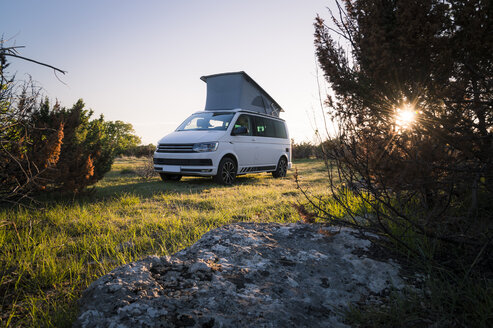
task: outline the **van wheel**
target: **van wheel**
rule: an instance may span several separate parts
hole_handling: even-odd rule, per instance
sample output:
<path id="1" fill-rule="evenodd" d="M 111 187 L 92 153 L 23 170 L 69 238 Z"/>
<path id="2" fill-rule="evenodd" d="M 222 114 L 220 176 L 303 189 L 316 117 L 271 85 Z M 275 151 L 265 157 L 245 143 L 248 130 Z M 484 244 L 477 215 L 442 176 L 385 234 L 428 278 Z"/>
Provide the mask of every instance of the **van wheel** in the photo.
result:
<path id="1" fill-rule="evenodd" d="M 174 174 L 160 173 L 160 178 L 161 176 L 162 181 L 179 181 L 182 177 L 182 175 Z"/>
<path id="2" fill-rule="evenodd" d="M 218 183 L 226 185 L 231 185 L 235 182 L 236 178 L 237 169 L 235 161 L 228 157 L 225 157 L 220 161 L 217 174 L 215 177 L 215 181 Z"/>
<path id="3" fill-rule="evenodd" d="M 279 160 L 276 170 L 272 172 L 273 177 L 276 178 L 286 177 L 287 171 L 287 165 L 288 167 L 287 161 L 285 157 L 281 157 Z"/>

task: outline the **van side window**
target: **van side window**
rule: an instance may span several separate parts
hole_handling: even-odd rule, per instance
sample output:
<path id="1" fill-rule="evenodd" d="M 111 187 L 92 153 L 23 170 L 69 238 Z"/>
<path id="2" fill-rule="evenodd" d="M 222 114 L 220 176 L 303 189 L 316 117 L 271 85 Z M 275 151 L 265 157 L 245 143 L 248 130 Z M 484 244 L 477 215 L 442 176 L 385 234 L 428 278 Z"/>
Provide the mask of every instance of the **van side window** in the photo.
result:
<path id="1" fill-rule="evenodd" d="M 257 136 L 266 136 L 266 126 L 264 118 L 256 116 L 254 118 L 255 125 L 254 123 L 254 135 Z"/>
<path id="2" fill-rule="evenodd" d="M 255 120 L 254 135 L 259 136 L 277 138 L 287 138 L 286 131 L 283 122 L 276 121 L 268 118 L 255 116 Z"/>
<path id="3" fill-rule="evenodd" d="M 251 118 L 247 115 L 242 114 L 242 115 L 239 116 L 235 123 L 234 128 L 243 127 L 245 127 L 247 130 L 247 135 L 251 136 L 252 134 L 252 122 Z"/>
<path id="4" fill-rule="evenodd" d="M 268 137 L 272 137 L 272 138 L 276 137 L 275 124 L 274 126 L 275 121 L 267 118 L 264 118 L 265 126 L 265 136 Z"/>

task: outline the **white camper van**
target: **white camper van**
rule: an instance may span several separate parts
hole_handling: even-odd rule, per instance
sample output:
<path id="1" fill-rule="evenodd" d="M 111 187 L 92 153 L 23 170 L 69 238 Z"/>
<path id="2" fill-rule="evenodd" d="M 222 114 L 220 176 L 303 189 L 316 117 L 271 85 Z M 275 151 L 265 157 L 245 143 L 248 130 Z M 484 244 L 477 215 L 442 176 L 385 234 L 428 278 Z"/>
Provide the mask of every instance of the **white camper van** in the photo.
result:
<path id="1" fill-rule="evenodd" d="M 178 181 L 183 176 L 213 176 L 217 182 L 224 184 L 234 184 L 237 175 L 258 172 L 271 172 L 274 177 L 285 177 L 287 170 L 291 168 L 291 148 L 287 124 L 278 116 L 282 109 L 259 85 L 244 72 L 233 72 L 200 77 L 207 83 L 207 98 L 205 110 L 191 114 L 175 131 L 161 139 L 154 154 L 154 168 L 160 175 L 163 181 L 169 180 Z"/>

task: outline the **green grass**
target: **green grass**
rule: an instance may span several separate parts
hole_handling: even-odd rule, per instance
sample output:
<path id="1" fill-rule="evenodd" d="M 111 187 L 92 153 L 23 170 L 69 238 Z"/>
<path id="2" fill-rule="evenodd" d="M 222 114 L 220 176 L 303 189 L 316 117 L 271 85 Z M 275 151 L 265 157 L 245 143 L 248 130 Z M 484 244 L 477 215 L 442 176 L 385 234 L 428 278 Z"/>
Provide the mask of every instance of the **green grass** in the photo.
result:
<path id="1" fill-rule="evenodd" d="M 137 176 L 138 168 L 145 163 L 144 159 L 126 158 L 116 160 L 110 172 L 95 186 L 86 193 L 75 198 L 53 194 L 43 197 L 43 208 L 0 209 L 0 327 L 70 327 L 77 314 L 77 299 L 90 283 L 118 266 L 152 255 L 164 255 L 171 254 L 194 243 L 207 231 L 225 224 L 242 221 L 269 222 L 292 222 L 300 220 L 300 215 L 290 204 L 297 201 L 307 203 L 293 180 L 294 170 L 285 179 L 273 179 L 269 173 L 240 176 L 234 186 L 227 187 L 216 184 L 209 178 L 184 178 L 179 182 L 162 182 L 157 176 L 147 181 Z M 452 272 L 432 263 L 409 257 L 411 270 L 423 272 L 423 289 L 392 293 L 388 301 L 381 306 L 353 306 L 347 313 L 347 322 L 356 327 L 421 327 L 425 326 L 448 327 L 491 327 L 493 319 L 493 287 L 490 279 L 462 273 L 468 269 Z M 320 198 L 320 207 L 337 216 L 345 216 L 345 208 L 328 197 L 327 176 L 323 162 L 315 160 L 303 160 L 295 163 L 300 181 L 309 194 Z M 443 247 L 411 232 L 407 235 L 413 248 L 425 254 L 424 258 L 432 258 Z M 361 215 L 371 212 L 371 207 L 348 191 L 342 195 L 353 211 Z M 402 252 L 404 258 L 410 254 Z"/>
<path id="2" fill-rule="evenodd" d="M 137 168 L 145 162 L 140 159 L 127 158 L 116 160 L 111 171 L 89 192 L 74 199 L 53 195 L 43 203 L 44 209 L 0 209 L 0 326 L 70 327 L 77 314 L 77 300 L 84 289 L 93 281 L 118 266 L 153 254 L 160 255 L 171 254 L 194 243 L 207 231 L 228 223 L 243 221 L 268 222 L 293 222 L 301 219 L 290 203 L 303 200 L 292 177 L 293 171 L 285 179 L 273 179 L 269 173 L 240 176 L 234 186 L 227 187 L 215 184 L 208 178 L 184 178 L 179 182 L 163 182 L 157 177 L 145 182 L 135 174 Z M 311 160 L 296 163 L 301 180 L 310 187 L 311 193 L 320 194 L 326 192 L 324 181 L 324 167 L 322 162 Z"/>

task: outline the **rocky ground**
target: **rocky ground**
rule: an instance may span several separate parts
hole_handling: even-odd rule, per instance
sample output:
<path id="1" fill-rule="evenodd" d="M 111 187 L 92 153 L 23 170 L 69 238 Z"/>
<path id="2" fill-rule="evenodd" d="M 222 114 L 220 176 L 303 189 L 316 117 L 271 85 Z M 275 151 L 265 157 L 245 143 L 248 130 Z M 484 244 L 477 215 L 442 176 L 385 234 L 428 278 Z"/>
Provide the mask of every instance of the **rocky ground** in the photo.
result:
<path id="1" fill-rule="evenodd" d="M 84 293 L 80 301 L 80 315 L 74 327 L 304 327 L 345 327 L 342 314 L 349 303 L 376 301 L 391 288 L 402 288 L 404 284 L 398 273 L 399 265 L 390 260 L 376 260 L 368 257 L 367 253 L 372 243 L 352 229 L 330 227 L 311 224 L 239 223 L 226 226 L 210 231 L 192 246 L 168 257 L 151 257 L 118 268 L 94 282 Z"/>

